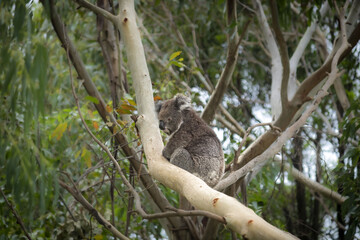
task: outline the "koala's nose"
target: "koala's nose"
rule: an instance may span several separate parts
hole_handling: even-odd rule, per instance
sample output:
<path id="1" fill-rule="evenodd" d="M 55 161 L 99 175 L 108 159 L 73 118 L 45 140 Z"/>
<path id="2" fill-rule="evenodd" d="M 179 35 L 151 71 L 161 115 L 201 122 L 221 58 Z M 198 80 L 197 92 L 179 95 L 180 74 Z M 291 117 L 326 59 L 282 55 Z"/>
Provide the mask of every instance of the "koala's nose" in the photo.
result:
<path id="1" fill-rule="evenodd" d="M 163 130 L 165 129 L 165 125 L 164 121 L 160 120 L 159 123 L 159 127 L 162 131 Z"/>

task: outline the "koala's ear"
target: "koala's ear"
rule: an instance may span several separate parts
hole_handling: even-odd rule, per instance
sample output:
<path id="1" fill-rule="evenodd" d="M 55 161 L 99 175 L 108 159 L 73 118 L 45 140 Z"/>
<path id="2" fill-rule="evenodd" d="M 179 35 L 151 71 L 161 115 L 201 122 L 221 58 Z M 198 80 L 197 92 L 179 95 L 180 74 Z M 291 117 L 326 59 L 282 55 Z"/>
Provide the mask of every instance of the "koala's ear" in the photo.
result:
<path id="1" fill-rule="evenodd" d="M 155 110 L 158 115 L 160 111 L 163 104 L 163 102 L 161 101 L 156 101 L 155 106 Z"/>
<path id="2" fill-rule="evenodd" d="M 191 107 L 191 100 L 187 97 L 182 94 L 177 94 L 175 97 L 175 105 L 181 110 L 183 110 Z"/>

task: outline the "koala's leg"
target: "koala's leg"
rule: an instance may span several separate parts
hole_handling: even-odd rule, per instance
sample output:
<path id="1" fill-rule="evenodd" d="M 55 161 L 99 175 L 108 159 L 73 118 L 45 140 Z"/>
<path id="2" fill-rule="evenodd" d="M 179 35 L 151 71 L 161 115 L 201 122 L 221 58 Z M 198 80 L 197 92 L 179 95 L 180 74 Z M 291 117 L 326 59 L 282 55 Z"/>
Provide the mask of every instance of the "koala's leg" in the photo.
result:
<path id="1" fill-rule="evenodd" d="M 194 171 L 195 164 L 190 154 L 186 149 L 182 148 L 179 148 L 175 150 L 171 156 L 170 161 L 173 164 L 191 173 Z"/>

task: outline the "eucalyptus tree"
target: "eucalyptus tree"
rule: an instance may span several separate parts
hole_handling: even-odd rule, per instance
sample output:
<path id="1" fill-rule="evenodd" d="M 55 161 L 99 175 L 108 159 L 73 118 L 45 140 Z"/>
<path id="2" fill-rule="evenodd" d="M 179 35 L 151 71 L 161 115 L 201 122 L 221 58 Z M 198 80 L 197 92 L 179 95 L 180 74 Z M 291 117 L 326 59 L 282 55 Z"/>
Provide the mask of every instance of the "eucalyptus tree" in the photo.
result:
<path id="1" fill-rule="evenodd" d="M 5 201 L 1 202 L 2 219 L 7 228 L 1 228 L 0 236 L 15 236 L 63 238 L 144 238 L 199 239 L 226 238 L 240 236 L 251 239 L 271 239 L 288 238 L 314 239 L 337 235 L 339 239 L 352 239 L 359 231 L 359 160 L 359 49 L 360 1 L 333 2 L 321 1 L 271 1 L 264 3 L 257 1 L 170 2 L 148 1 L 61 1 L 43 0 L 38 3 L 24 0 L 1 2 L 1 90 L 3 105 L 1 109 L 1 160 L 0 184 Z M 170 98 L 177 92 L 183 92 L 192 98 L 203 119 L 211 125 L 221 137 L 227 163 L 227 171 L 222 181 L 212 189 L 196 177 L 172 165 L 161 157 L 163 141 L 154 111 L 154 100 Z M 189 211 L 177 209 L 177 193 L 186 197 L 195 208 Z"/>

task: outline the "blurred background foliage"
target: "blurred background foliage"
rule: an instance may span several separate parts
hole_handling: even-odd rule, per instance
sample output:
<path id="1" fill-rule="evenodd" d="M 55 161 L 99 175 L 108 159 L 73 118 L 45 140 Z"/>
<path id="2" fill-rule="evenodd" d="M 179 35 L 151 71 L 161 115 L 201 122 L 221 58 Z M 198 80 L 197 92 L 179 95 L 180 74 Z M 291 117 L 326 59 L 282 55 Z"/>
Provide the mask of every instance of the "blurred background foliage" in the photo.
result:
<path id="1" fill-rule="evenodd" d="M 0 188 L 19 213 L 33 239 L 113 239 L 111 233 L 102 228 L 68 193 L 59 187 L 58 180 L 71 176 L 91 204 L 109 219 L 113 217 L 116 228 L 125 233 L 128 205 L 126 188 L 121 181 L 115 181 L 115 198 L 112 206 L 110 176 L 117 177 L 109 160 L 84 130 L 76 109 L 71 91 L 66 55 L 41 4 L 36 1 L 24 0 L 0 1 L 0 91 L 1 97 L 0 120 Z M 200 112 L 210 95 L 195 74 L 201 71 L 210 85 L 215 86 L 226 60 L 226 43 L 225 1 L 181 1 L 136 1 L 136 7 L 155 95 L 165 99 L 179 92 L 185 92 L 190 95 L 197 108 Z M 296 137 L 302 140 L 300 148 L 295 149 L 304 155 L 302 166 L 309 178 L 316 179 L 316 171 L 321 171 L 321 178 L 317 180 L 328 187 L 349 197 L 342 207 L 326 199 L 321 199 L 317 214 L 319 226 L 315 235 L 318 239 L 340 239 L 343 233 L 345 239 L 359 238 L 360 194 L 360 147 L 349 143 L 348 138 L 359 142 L 360 114 L 359 46 L 340 64 L 345 73 L 341 79 L 350 102 L 350 109 L 340 109 L 335 91 L 322 102 L 320 108 L 333 127 L 343 134 L 341 139 L 326 134 L 324 121 L 315 114 Z M 239 34 L 247 21 L 251 20 L 250 26 L 240 47 L 238 63 L 230 86 L 222 104 L 245 129 L 258 122 L 271 121 L 270 112 L 271 60 L 265 51 L 257 21 L 252 11 L 250 1 L 239 1 L 238 12 Z M 314 226 L 311 218 L 320 197 L 304 188 L 303 193 L 305 220 L 298 215 L 296 201 L 296 184 L 293 178 L 274 163 L 268 163 L 248 187 L 248 204 L 261 216 L 276 226 L 301 236 L 300 222 L 309 229 Z M 95 85 L 110 106 L 111 100 L 104 58 L 98 43 L 95 15 L 70 1 L 56 1 L 56 8 L 78 50 Z M 281 23 L 291 56 L 312 18 L 318 18 L 317 9 L 324 1 L 279 1 L 279 10 Z M 76 83 L 82 112 L 91 129 L 108 147 L 112 148 L 112 136 L 80 84 Z M 2 196 L 0 200 L 0 239 L 18 239 L 25 236 Z M 133 217 L 129 227 L 130 237 L 135 239 L 166 238 L 158 222 Z M 318 43 L 312 40 L 297 71 L 300 82 L 322 64 Z M 226 159 L 232 159 L 241 138 L 215 120 L 213 124 L 222 139 Z M 333 8 L 328 15 L 320 21 L 321 30 L 326 33 L 326 40 L 331 44 L 337 35 L 337 23 Z M 137 134 L 133 125 L 127 124 L 126 129 L 127 140 L 138 148 Z M 285 145 L 281 154 L 285 161 L 294 157 L 294 146 L 291 142 Z M 129 176 L 131 172 L 129 163 L 121 152 L 117 150 L 117 156 L 125 173 Z M 159 186 L 170 202 L 177 204 L 177 195 L 172 190 Z M 130 86 L 128 98 L 135 99 L 125 56 L 123 66 Z M 290 4 L 300 7 L 304 15 L 293 14 Z M 344 225 L 344 232 L 339 231 L 335 218 L 340 214 L 338 222 Z M 314 166 L 318 150 L 321 164 L 317 170 Z M 151 207 L 143 196 L 143 207 L 151 213 Z M 251 132 L 255 138 L 264 132 L 262 128 Z M 219 239 L 228 239 L 229 234 L 225 229 Z M 135 176 L 135 186 L 143 193 Z"/>

